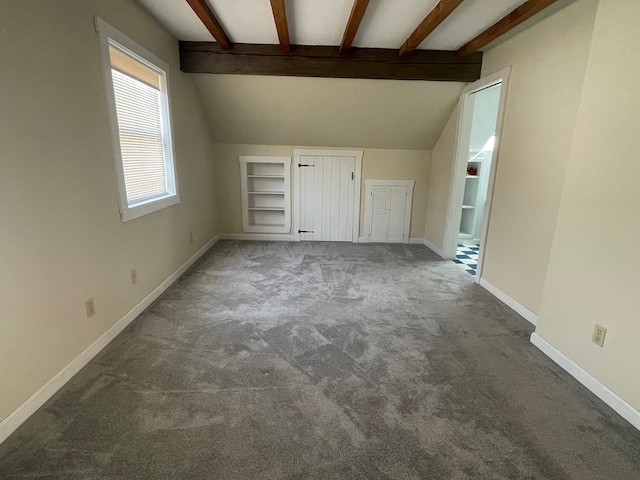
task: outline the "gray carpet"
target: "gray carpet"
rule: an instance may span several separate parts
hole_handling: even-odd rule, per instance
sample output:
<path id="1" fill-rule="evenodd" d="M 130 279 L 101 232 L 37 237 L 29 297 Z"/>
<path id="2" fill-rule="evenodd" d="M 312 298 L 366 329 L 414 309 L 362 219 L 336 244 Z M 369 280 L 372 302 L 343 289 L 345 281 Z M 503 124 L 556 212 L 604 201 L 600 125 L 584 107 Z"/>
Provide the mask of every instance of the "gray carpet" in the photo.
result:
<path id="1" fill-rule="evenodd" d="M 217 245 L 8 440 L 0 448 L 0 478 L 121 479 L 467 479 L 640 479 L 640 434 L 529 343 L 532 326 L 477 285 L 469 275 L 450 261 L 442 261 L 422 245 L 225 242 Z"/>

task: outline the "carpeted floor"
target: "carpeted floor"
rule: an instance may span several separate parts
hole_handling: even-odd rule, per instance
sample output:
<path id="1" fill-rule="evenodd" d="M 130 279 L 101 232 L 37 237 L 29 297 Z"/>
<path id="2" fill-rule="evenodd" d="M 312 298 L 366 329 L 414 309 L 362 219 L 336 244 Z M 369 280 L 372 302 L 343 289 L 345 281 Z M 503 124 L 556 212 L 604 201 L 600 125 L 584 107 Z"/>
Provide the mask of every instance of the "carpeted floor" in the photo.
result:
<path id="1" fill-rule="evenodd" d="M 640 479 L 640 434 L 529 343 L 532 326 L 473 282 L 471 275 L 419 245 L 233 242 L 221 242 L 0 447 L 0 478 L 95 479 L 466 479 Z"/>

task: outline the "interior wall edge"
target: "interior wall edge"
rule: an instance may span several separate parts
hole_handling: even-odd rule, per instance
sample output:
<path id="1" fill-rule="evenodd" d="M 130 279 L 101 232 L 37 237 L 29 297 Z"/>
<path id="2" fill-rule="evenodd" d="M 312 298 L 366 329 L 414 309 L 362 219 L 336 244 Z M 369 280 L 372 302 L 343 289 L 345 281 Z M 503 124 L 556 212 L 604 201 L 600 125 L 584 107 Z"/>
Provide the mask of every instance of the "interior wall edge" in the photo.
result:
<path id="1" fill-rule="evenodd" d="M 54 395 L 128 326 L 202 256 L 221 239 L 222 235 L 218 234 L 208 241 L 205 245 L 121 318 L 97 339 L 6 417 L 0 423 L 0 443 L 3 442 Z"/>
<path id="2" fill-rule="evenodd" d="M 483 60 L 483 75 L 511 66 L 502 133 L 500 143 L 489 223 L 485 240 L 482 274 L 520 303 L 539 314 L 566 176 L 591 47 L 598 0 L 583 0 L 571 4 L 538 23 L 486 51 Z M 539 88 L 550 84 L 553 88 Z M 536 141 L 544 137 L 544 142 Z"/>
<path id="3" fill-rule="evenodd" d="M 427 239 L 423 239 L 423 244 L 443 259 L 446 259 L 443 250 L 435 245 Z"/>
<path id="4" fill-rule="evenodd" d="M 501 301 L 522 316 L 522 317 L 533 325 L 537 325 L 538 315 L 533 312 L 513 298 L 490 282 L 483 277 L 481 277 L 478 283 L 484 288 Z"/>
<path id="5" fill-rule="evenodd" d="M 555 347 L 544 339 L 538 333 L 534 332 L 531 336 L 530 341 L 534 345 L 558 365 L 594 394 L 637 429 L 640 430 L 640 412 L 601 382 L 594 377 Z"/>

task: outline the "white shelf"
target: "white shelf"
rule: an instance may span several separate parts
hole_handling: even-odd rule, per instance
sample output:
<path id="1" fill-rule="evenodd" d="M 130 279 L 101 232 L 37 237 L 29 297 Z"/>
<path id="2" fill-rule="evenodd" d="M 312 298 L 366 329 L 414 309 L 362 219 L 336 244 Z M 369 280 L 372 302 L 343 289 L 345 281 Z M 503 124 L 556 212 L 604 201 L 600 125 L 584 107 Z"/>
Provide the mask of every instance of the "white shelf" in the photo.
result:
<path id="1" fill-rule="evenodd" d="M 254 227 L 271 228 L 283 228 L 285 225 L 282 223 L 279 224 L 275 223 L 254 223 L 253 225 Z"/>
<path id="2" fill-rule="evenodd" d="M 475 241 L 480 235 L 480 229 L 485 206 L 484 203 L 486 196 L 487 181 L 491 158 L 484 153 L 474 156 L 475 152 L 469 152 L 471 157 L 468 162 L 467 167 L 475 170 L 475 174 L 470 174 L 468 169 L 465 173 L 462 213 L 460 218 L 459 237 L 467 241 L 471 240 Z"/>
<path id="3" fill-rule="evenodd" d="M 241 165 L 241 179 L 243 231 L 254 233 L 289 233 L 291 228 L 290 199 L 290 185 L 291 157 L 275 157 L 241 156 L 239 160 Z"/>

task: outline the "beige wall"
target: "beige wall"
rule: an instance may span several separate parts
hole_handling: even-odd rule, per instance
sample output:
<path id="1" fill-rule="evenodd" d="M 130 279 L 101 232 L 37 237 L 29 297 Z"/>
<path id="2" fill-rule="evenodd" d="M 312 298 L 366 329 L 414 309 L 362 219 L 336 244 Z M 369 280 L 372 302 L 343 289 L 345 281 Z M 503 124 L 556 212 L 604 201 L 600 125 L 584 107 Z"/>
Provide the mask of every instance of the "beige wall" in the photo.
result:
<path id="1" fill-rule="evenodd" d="M 361 236 L 364 218 L 364 179 L 375 179 L 415 180 L 410 236 L 421 238 L 424 231 L 428 190 L 428 175 L 432 152 L 425 150 L 390 150 L 365 148 L 363 158 L 361 196 L 361 220 L 360 224 Z M 236 234 L 243 234 L 240 186 L 240 170 L 238 157 L 242 155 L 287 156 L 293 157 L 293 148 L 311 148 L 304 147 L 260 145 L 216 144 L 217 199 L 224 207 L 220 217 L 219 230 L 225 233 Z"/>
<path id="2" fill-rule="evenodd" d="M 538 314 L 570 148 L 584 77 L 592 32 L 597 0 L 581 0 L 566 7 L 555 14 L 485 53 L 483 71 L 483 77 L 512 65 L 498 164 L 493 202 L 486 244 L 483 277 L 533 312 Z"/>
<path id="3" fill-rule="evenodd" d="M 240 180 L 240 169 L 239 156 L 249 155 L 274 156 L 285 156 L 292 157 L 293 147 L 270 145 L 250 145 L 216 144 L 214 156 L 216 165 L 216 197 L 218 204 L 223 205 L 219 217 L 218 230 L 227 234 L 243 234 Z M 293 172 L 290 180 L 293 182 Z M 293 230 L 293 220 L 291 224 Z"/>
<path id="4" fill-rule="evenodd" d="M 0 421 L 21 404 L 187 260 L 215 235 L 212 150 L 208 127 L 191 79 L 179 71 L 177 42 L 132 0 L 96 0 L 20 1 L 0 1 L 0 188 L 0 266 Z M 120 222 L 111 143 L 96 33 L 92 16 L 98 15 L 169 63 L 175 148 L 181 204 L 126 223 Z M 93 295 L 97 312 L 92 319 L 85 319 L 84 300 Z M 139 282 L 131 287 L 129 271 L 136 267 Z M 194 244 L 189 243 L 189 231 L 194 231 Z"/>
<path id="5" fill-rule="evenodd" d="M 640 43 L 640 2 L 602 1 L 599 5 L 595 25 L 593 40 L 566 178 L 539 319 L 537 333 L 640 411 L 640 257 L 633 252 L 633 242 L 640 234 L 640 187 L 640 163 L 638 159 L 638 114 L 640 110 L 640 94 L 637 85 L 640 74 L 640 59 L 637 54 L 637 47 Z M 596 321 L 608 328 L 604 346 L 600 348 L 591 342 L 591 335 Z"/>
<path id="6" fill-rule="evenodd" d="M 432 155 L 432 151 L 422 150 L 394 150 L 364 149 L 361 194 L 360 236 L 363 237 L 365 191 L 364 184 L 365 179 L 415 180 L 412 209 L 410 234 L 410 238 L 422 238 L 425 227 L 426 208 L 428 195 L 429 181 L 429 173 Z"/>
<path id="7" fill-rule="evenodd" d="M 460 95 L 464 84 L 456 82 L 435 82 L 323 78 L 197 74 L 194 79 L 209 121 L 214 141 L 228 144 L 333 146 L 347 148 L 357 145 L 383 149 L 432 149 Z"/>
<path id="8" fill-rule="evenodd" d="M 428 196 L 424 238 L 438 248 L 443 250 L 444 237 L 450 197 L 454 158 L 456 145 L 458 123 L 460 112 L 459 106 L 457 106 L 448 121 L 433 151 L 429 180 Z"/>

